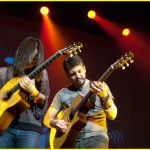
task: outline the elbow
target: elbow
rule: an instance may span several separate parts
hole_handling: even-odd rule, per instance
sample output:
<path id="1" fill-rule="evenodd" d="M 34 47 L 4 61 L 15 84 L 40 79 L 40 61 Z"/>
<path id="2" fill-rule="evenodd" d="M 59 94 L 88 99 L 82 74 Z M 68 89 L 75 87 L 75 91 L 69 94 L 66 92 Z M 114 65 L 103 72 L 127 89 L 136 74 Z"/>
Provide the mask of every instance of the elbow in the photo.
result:
<path id="1" fill-rule="evenodd" d="M 110 114 L 108 118 L 110 119 L 108 120 L 115 120 L 117 116 L 117 112 L 116 114 L 111 115 Z"/>

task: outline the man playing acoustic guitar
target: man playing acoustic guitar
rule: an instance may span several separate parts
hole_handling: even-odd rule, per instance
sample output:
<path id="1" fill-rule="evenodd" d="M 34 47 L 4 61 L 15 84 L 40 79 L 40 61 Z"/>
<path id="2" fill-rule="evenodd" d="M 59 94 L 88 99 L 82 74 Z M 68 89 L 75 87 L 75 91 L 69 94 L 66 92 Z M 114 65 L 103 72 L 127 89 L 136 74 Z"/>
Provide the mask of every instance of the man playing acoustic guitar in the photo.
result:
<path id="1" fill-rule="evenodd" d="M 86 78 L 86 69 L 81 58 L 77 54 L 71 57 L 67 56 L 64 61 L 63 65 L 66 73 L 71 82 L 71 84 L 66 87 L 61 89 L 55 96 L 44 118 L 44 124 L 49 128 L 56 128 L 56 133 L 54 139 L 54 148 L 108 148 L 109 144 L 109 139 L 107 133 L 106 118 L 113 120 L 117 117 L 117 108 L 114 102 L 114 98 L 109 89 L 108 85 L 104 82 L 92 81 Z M 62 118 L 59 119 L 57 116 L 62 111 Z"/>
<path id="2" fill-rule="evenodd" d="M 14 62 L 12 67 L 4 67 L 0 68 L 0 89 L 1 87 L 0 101 L 0 148 L 39 148 L 40 138 L 41 122 L 43 113 L 45 113 L 47 107 L 49 94 L 50 90 L 49 85 L 48 75 L 46 70 L 44 70 L 40 73 L 36 75 L 34 79 L 30 79 L 27 75 L 30 73 L 42 63 L 44 59 L 43 49 L 41 41 L 39 39 L 32 37 L 27 37 L 22 41 L 17 50 L 15 55 Z M 9 92 L 8 91 L 18 84 L 20 89 L 13 93 L 13 90 Z M 12 92 L 12 95 L 9 94 Z M 7 126 L 8 124 L 8 128 L 6 128 Z"/>

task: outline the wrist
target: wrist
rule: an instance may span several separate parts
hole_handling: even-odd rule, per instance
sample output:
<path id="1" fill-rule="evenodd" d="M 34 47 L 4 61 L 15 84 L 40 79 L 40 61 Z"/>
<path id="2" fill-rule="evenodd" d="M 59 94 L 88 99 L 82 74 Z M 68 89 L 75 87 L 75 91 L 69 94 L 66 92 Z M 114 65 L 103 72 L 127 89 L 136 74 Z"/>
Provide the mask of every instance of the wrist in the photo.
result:
<path id="1" fill-rule="evenodd" d="M 50 127 L 55 128 L 56 126 L 55 120 L 51 119 L 49 122 Z"/>
<path id="2" fill-rule="evenodd" d="M 34 98 L 39 96 L 40 92 L 37 90 L 36 90 L 31 93 L 30 94 L 33 98 L 34 96 Z"/>
<path id="3" fill-rule="evenodd" d="M 112 105 L 114 103 L 112 98 L 108 98 L 108 100 L 104 103 L 102 103 L 102 108 L 103 106 L 104 110 L 109 109 Z"/>
<path id="4" fill-rule="evenodd" d="M 106 103 L 108 101 L 109 97 L 108 93 L 107 96 L 103 97 L 100 97 L 102 105 Z"/>

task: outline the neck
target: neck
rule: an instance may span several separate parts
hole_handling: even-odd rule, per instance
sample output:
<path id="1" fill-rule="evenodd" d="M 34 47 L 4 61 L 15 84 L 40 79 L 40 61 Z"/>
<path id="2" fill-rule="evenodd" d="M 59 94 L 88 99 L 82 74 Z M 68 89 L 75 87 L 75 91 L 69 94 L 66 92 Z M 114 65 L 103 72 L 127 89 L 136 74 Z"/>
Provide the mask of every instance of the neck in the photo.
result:
<path id="1" fill-rule="evenodd" d="M 90 80 L 86 79 L 84 84 L 83 84 L 81 88 L 83 89 L 83 88 L 87 87 L 88 83 L 89 85 L 89 81 Z"/>

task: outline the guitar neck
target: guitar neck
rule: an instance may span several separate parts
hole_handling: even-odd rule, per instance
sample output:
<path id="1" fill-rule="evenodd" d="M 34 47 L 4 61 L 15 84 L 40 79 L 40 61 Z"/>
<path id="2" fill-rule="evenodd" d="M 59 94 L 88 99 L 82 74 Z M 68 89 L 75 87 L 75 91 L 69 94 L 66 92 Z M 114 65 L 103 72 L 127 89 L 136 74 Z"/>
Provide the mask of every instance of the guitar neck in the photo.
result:
<path id="1" fill-rule="evenodd" d="M 105 72 L 98 80 L 98 81 L 103 82 L 105 81 L 114 70 L 113 66 L 110 66 Z"/>
<path id="2" fill-rule="evenodd" d="M 28 73 L 28 76 L 31 80 L 33 78 L 39 73 L 43 70 L 57 58 L 62 54 L 59 50 L 57 53 L 53 55 L 44 62 L 30 73 L 29 75 Z"/>
<path id="3" fill-rule="evenodd" d="M 63 54 L 59 51 L 58 52 L 54 54 L 44 62 L 35 69 L 30 73 L 27 75 L 30 79 L 32 79 L 39 73 L 43 70 L 57 58 L 61 55 Z M 20 88 L 19 82 L 18 84 L 17 84 L 8 91 L 7 92 L 6 94 L 8 98 L 7 99 Z"/>

